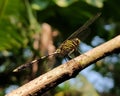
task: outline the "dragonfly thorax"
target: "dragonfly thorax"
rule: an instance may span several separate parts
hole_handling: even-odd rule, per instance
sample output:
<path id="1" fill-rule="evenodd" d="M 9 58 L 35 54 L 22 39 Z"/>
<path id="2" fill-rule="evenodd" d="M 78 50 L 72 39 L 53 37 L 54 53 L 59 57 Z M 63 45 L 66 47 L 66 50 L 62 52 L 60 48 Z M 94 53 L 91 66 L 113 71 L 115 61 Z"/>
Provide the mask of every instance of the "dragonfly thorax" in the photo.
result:
<path id="1" fill-rule="evenodd" d="M 80 40 L 78 38 L 74 38 L 74 39 L 67 40 L 60 45 L 56 51 L 56 52 L 59 57 L 63 57 L 69 54 L 70 53 L 71 53 L 76 50 L 76 49 L 79 45 L 80 44 Z"/>

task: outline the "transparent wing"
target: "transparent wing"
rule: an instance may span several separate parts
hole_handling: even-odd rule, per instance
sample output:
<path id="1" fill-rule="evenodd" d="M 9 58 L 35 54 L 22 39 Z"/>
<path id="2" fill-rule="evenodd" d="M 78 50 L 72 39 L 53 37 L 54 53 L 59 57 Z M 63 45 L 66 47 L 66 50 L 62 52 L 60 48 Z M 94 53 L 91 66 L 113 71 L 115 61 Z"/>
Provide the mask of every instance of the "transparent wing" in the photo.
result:
<path id="1" fill-rule="evenodd" d="M 67 38 L 67 40 L 70 39 L 68 40 L 75 38 L 79 38 L 81 40 L 86 37 L 88 37 L 86 36 L 90 33 L 89 32 L 88 30 L 88 34 L 85 32 L 83 32 L 87 29 L 88 29 L 89 26 L 101 15 L 101 13 L 97 13 L 94 17 L 89 20 L 81 27 L 77 30 L 71 35 Z"/>

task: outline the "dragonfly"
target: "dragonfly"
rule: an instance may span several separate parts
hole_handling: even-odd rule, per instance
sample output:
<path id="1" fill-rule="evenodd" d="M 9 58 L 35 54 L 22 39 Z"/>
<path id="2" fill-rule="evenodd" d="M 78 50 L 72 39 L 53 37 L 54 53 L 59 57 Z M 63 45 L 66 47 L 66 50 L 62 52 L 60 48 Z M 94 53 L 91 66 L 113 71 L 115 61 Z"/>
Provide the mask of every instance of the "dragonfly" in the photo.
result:
<path id="1" fill-rule="evenodd" d="M 55 56 L 62 57 L 66 57 L 66 55 L 69 59 L 71 57 L 69 55 L 74 52 L 78 50 L 77 49 L 82 39 L 84 39 L 86 34 L 88 33 L 83 32 L 87 29 L 88 29 L 89 26 L 97 19 L 98 19 L 98 18 L 101 14 L 102 13 L 97 13 L 94 17 L 90 18 L 86 23 L 72 34 L 61 44 L 60 45 L 56 50 L 56 51 L 51 54 L 49 54 L 45 56 L 43 56 L 38 59 L 32 61 L 28 63 L 22 65 L 13 70 L 13 72 L 18 72 L 25 69 L 33 64 L 42 60 L 49 57 L 50 56 L 54 55 Z"/>

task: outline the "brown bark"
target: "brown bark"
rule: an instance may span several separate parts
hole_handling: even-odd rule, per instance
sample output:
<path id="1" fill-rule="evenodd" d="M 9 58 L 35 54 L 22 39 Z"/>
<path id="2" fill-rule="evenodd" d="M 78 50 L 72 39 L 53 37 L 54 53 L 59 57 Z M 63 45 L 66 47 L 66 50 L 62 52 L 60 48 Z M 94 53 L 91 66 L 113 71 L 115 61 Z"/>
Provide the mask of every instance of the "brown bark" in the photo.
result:
<path id="1" fill-rule="evenodd" d="M 46 73 L 33 80 L 26 84 L 22 86 L 8 94 L 5 96 L 27 96 L 31 95 L 30 96 L 34 94 L 34 95 L 39 92 L 40 94 L 41 92 L 41 95 L 47 91 L 48 90 L 69 79 L 74 77 L 82 70 L 86 67 L 100 59 L 106 56 L 116 52 L 120 52 L 120 35 L 111 40 L 91 50 L 71 60 L 66 63 L 61 65 Z"/>

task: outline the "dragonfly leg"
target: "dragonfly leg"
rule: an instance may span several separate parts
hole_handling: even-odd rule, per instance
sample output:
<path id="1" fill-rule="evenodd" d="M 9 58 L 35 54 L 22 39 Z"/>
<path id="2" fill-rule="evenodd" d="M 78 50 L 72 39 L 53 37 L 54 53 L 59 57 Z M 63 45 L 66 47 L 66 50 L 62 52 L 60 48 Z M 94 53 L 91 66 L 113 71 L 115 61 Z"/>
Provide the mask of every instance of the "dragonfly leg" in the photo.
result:
<path id="1" fill-rule="evenodd" d="M 72 59 L 72 58 L 71 54 L 76 50 L 72 49 L 74 50 L 70 51 L 66 57 L 70 60 Z"/>
<path id="2" fill-rule="evenodd" d="M 67 54 L 69 55 L 65 56 L 70 60 L 74 57 L 78 56 L 82 53 L 78 50 L 80 49 L 75 48 L 77 49 L 74 49 Z"/>
<path id="3" fill-rule="evenodd" d="M 68 56 L 67 54 L 66 59 L 71 60 L 72 58 L 69 54 Z"/>
<path id="4" fill-rule="evenodd" d="M 77 47 L 76 50 L 74 53 L 77 57 L 78 56 L 82 54 L 79 49 Z M 88 55 L 84 54 L 83 55 L 87 56 Z"/>
<path id="5" fill-rule="evenodd" d="M 81 55 L 82 54 L 78 48 L 76 48 L 74 52 L 74 55 L 77 56 Z"/>
<path id="6" fill-rule="evenodd" d="M 68 61 L 68 57 L 65 57 L 65 61 L 67 62 Z"/>

